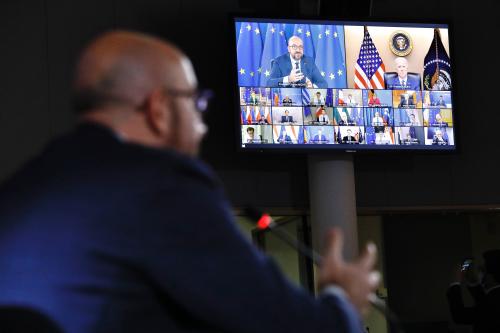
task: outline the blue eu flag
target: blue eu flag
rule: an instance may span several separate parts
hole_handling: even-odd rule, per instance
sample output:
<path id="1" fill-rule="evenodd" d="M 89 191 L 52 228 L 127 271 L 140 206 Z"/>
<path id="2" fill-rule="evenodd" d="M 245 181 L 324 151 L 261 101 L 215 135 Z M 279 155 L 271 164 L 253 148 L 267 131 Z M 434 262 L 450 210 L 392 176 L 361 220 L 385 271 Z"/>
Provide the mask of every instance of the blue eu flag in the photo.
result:
<path id="1" fill-rule="evenodd" d="M 424 59 L 424 66 L 423 81 L 425 90 L 451 90 L 452 85 L 451 82 L 451 62 L 442 42 L 439 29 L 435 28 L 434 31 L 434 37 L 427 54 Z"/>
<path id="2" fill-rule="evenodd" d="M 259 70 L 260 68 L 263 44 L 259 24 L 254 22 L 247 23 L 241 23 L 237 45 L 238 80 L 239 86 L 259 86 Z"/>
<path id="3" fill-rule="evenodd" d="M 267 26 L 265 41 L 262 54 L 261 65 L 259 69 L 258 68 L 260 86 L 266 86 L 268 80 L 271 72 L 271 61 L 275 58 L 283 54 L 287 53 L 287 48 L 285 34 L 285 24 L 278 24 L 269 23 Z"/>
<path id="4" fill-rule="evenodd" d="M 280 134 L 278 138 L 278 142 L 284 142 L 287 134 L 286 133 L 286 129 L 284 125 L 281 125 Z"/>
<path id="5" fill-rule="evenodd" d="M 317 41 L 316 50 L 315 62 L 321 74 L 325 79 L 329 88 L 347 88 L 346 69 L 344 60 L 345 58 L 344 35 L 343 27 L 334 25 L 324 25 L 320 27 Z"/>
<path id="6" fill-rule="evenodd" d="M 302 39 L 304 48 L 303 51 L 304 55 L 311 57 L 314 59 L 315 57 L 315 50 L 313 41 L 313 37 L 310 25 L 306 24 L 295 24 L 294 27 L 293 35 L 298 37 Z"/>
<path id="7" fill-rule="evenodd" d="M 366 127 L 365 140 L 367 144 L 373 144 L 375 143 L 376 135 L 374 129 L 374 127 L 370 126 L 368 127 Z"/>
<path id="8" fill-rule="evenodd" d="M 327 92 L 326 99 L 325 101 L 327 106 L 329 106 L 333 105 L 333 91 L 332 89 L 328 89 Z"/>
<path id="9" fill-rule="evenodd" d="M 303 126 L 300 126 L 299 128 L 298 139 L 298 143 L 304 143 L 304 130 Z"/>

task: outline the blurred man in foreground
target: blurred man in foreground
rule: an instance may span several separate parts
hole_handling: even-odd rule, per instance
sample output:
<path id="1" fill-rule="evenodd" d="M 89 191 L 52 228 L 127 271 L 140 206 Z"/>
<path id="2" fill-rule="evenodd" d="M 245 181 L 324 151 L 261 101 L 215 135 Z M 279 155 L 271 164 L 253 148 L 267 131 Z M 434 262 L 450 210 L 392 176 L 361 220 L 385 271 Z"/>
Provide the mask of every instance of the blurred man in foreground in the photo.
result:
<path id="1" fill-rule="evenodd" d="M 16 304 L 29 307 L 48 315 L 66 332 L 362 332 L 359 314 L 368 308 L 368 296 L 378 284 L 378 276 L 373 270 L 376 249 L 371 244 L 356 263 L 345 263 L 342 258 L 342 233 L 335 229 L 329 235 L 323 265 L 319 270 L 319 281 L 323 294 L 316 299 L 288 283 L 269 259 L 255 249 L 237 230 L 230 209 L 212 172 L 195 157 L 206 129 L 199 114 L 207 105 L 197 90 L 197 82 L 190 60 L 173 45 L 145 35 L 119 31 L 105 34 L 91 43 L 82 54 L 76 71 L 75 92 L 80 123 L 76 130 L 52 142 L 40 156 L 26 165 L 0 189 L 0 304 Z"/>

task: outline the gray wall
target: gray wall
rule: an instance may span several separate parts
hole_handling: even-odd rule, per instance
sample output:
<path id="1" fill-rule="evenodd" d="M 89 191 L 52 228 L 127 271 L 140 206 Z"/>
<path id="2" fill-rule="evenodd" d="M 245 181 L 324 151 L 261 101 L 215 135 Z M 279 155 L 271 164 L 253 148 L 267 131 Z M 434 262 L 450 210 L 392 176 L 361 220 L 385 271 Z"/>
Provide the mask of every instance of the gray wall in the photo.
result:
<path id="1" fill-rule="evenodd" d="M 75 57 L 86 42 L 101 32 L 113 28 L 125 28 L 148 32 L 171 40 L 180 45 L 192 58 L 202 85 L 214 88 L 218 96 L 211 113 L 206 117 L 211 130 L 204 145 L 203 158 L 213 165 L 225 184 L 228 194 L 236 207 L 249 204 L 280 207 L 308 207 L 308 193 L 306 156 L 301 154 L 244 154 L 235 152 L 233 119 L 234 110 L 230 78 L 232 74 L 230 68 L 218 65 L 230 63 L 234 51 L 229 49 L 228 12 L 240 10 L 265 10 L 294 15 L 299 11 L 313 7 L 313 1 L 264 1 L 124 0 L 118 1 L 3 0 L 0 15 L 0 35 L 2 42 L 0 61 L 2 77 L 0 91 L 0 180 L 4 179 L 29 158 L 38 152 L 49 139 L 73 126 L 75 121 L 70 108 L 70 84 Z M 355 159 L 357 200 L 359 206 L 401 206 L 496 203 L 500 200 L 496 131 L 500 113 L 493 107 L 498 67 L 483 65 L 495 59 L 493 33 L 499 31 L 495 1 L 479 0 L 472 5 L 450 1 L 425 0 L 418 3 L 389 0 L 373 0 L 373 15 L 401 19 L 448 19 L 455 25 L 452 39 L 455 91 L 460 152 L 452 155 L 358 154 Z M 363 15 L 356 7 L 368 8 L 368 1 L 343 3 L 323 1 L 325 15 Z"/>

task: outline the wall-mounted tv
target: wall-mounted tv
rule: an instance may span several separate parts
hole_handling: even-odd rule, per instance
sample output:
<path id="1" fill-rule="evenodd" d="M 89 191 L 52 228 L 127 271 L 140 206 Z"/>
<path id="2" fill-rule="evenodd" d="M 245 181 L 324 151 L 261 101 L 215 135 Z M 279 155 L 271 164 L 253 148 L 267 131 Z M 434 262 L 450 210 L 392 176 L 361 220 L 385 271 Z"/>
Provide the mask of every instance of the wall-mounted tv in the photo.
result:
<path id="1" fill-rule="evenodd" d="M 376 150 L 452 150 L 456 149 L 452 89 L 453 81 L 451 69 L 448 24 L 277 19 L 234 17 L 236 66 L 233 71 L 237 77 L 237 104 L 234 111 L 238 120 L 239 146 L 245 150 L 302 149 Z"/>

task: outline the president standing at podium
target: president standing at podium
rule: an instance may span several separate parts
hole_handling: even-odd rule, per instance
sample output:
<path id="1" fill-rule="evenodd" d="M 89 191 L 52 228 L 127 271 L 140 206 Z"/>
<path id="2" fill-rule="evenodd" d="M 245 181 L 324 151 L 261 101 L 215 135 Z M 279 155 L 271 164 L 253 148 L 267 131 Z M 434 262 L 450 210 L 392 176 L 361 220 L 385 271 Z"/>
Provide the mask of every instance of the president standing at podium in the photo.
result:
<path id="1" fill-rule="evenodd" d="M 310 88 L 327 88 L 327 83 L 323 77 L 315 64 L 314 59 L 303 54 L 304 49 L 302 39 L 297 36 L 292 36 L 288 42 L 288 53 L 282 55 L 272 60 L 272 66 L 269 80 L 267 82 L 267 86 L 274 87 L 299 86 Z"/>

